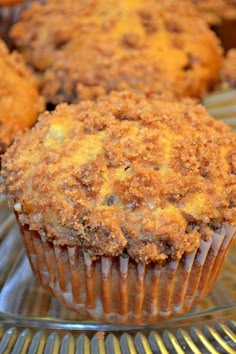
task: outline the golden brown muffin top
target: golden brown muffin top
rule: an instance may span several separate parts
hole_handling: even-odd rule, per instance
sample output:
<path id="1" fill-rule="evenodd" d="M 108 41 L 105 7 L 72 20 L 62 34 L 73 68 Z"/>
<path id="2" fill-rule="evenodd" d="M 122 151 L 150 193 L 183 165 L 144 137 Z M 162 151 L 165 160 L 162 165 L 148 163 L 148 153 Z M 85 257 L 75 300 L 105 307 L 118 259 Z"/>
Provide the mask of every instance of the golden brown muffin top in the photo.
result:
<path id="1" fill-rule="evenodd" d="M 11 55 L 2 40 L 0 42 L 0 123 L 1 127 L 0 132 L 0 154 L 4 151 L 6 147 L 10 145 L 16 134 L 28 127 L 32 126 L 38 115 L 44 108 L 43 101 L 39 95 L 37 87 L 32 74 L 27 68 L 20 54 L 14 51 Z"/>
<path id="2" fill-rule="evenodd" d="M 13 27 L 12 36 L 16 44 L 36 71 L 41 80 L 41 86 L 42 92 L 49 102 L 56 103 L 64 101 L 73 102 L 85 99 L 92 99 L 114 90 L 120 91 L 128 88 L 147 94 L 169 90 L 181 96 L 202 96 L 213 86 L 218 77 L 221 61 L 221 50 L 217 38 L 209 29 L 189 0 L 167 0 L 163 1 L 149 0 L 108 1 L 100 0 L 68 0 L 60 1 L 50 0 L 45 4 L 34 3 L 27 11 L 23 13 L 21 21 Z"/>
<path id="3" fill-rule="evenodd" d="M 11 146 L 3 157 L 3 176 L 10 205 L 17 213 L 21 224 L 25 224 L 56 244 L 72 246 L 80 245 L 92 255 L 116 256 L 126 251 L 135 261 L 154 262 L 180 258 L 184 254 L 198 248 L 201 239 L 207 240 L 225 222 L 236 225 L 236 136 L 227 125 L 210 117 L 202 106 L 189 103 L 170 102 L 156 99 L 148 100 L 141 96 L 125 92 L 115 93 L 99 98 L 97 102 L 85 101 L 77 105 L 60 104 L 53 113 L 45 112 L 34 128 L 28 131 Z"/>
<path id="4" fill-rule="evenodd" d="M 224 61 L 223 64 L 221 75 L 223 81 L 228 83 L 230 87 L 236 88 L 236 49 L 232 49 L 228 51 Z"/>

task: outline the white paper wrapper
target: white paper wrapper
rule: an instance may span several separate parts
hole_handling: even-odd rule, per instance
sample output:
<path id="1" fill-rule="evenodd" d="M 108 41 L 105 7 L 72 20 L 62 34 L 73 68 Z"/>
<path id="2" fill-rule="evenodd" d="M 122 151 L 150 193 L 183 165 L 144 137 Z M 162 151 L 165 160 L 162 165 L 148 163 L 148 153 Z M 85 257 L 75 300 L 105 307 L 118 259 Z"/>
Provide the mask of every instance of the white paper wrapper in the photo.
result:
<path id="1" fill-rule="evenodd" d="M 235 229 L 224 223 L 220 233 L 215 233 L 208 242 L 202 241 L 199 249 L 185 256 L 179 261 L 171 261 L 165 265 L 136 263 L 128 257 L 100 257 L 94 260 L 79 247 L 70 248 L 63 246 L 56 246 L 51 242 L 43 240 L 37 232 L 30 231 L 25 227 L 21 228 L 25 246 L 34 272 L 43 286 L 47 289 L 63 304 L 79 313 L 81 319 L 92 319 L 108 323 L 129 324 L 144 324 L 153 323 L 188 311 L 207 295 L 213 286 L 220 270 L 224 259 L 235 237 Z"/>

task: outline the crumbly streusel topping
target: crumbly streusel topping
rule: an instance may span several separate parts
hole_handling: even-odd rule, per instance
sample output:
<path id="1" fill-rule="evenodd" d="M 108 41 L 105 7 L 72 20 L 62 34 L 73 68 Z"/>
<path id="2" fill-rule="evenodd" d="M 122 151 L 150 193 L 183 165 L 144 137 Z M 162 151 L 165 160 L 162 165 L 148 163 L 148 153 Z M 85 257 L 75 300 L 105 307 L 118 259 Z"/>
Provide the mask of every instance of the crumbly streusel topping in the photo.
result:
<path id="1" fill-rule="evenodd" d="M 100 0 L 49 0 L 44 4 L 34 3 L 22 16 L 22 20 L 13 27 L 12 36 L 16 45 L 25 56 L 28 62 L 34 69 L 39 78 L 42 93 L 50 103 L 69 102 L 74 102 L 86 99 L 94 99 L 113 90 L 119 91 L 130 89 L 147 94 L 160 93 L 163 89 L 173 91 L 176 95 L 185 96 L 200 97 L 213 87 L 218 78 L 221 62 L 221 49 L 217 38 L 204 21 L 189 0 L 167 0 L 163 1 L 149 0 L 108 1 Z"/>

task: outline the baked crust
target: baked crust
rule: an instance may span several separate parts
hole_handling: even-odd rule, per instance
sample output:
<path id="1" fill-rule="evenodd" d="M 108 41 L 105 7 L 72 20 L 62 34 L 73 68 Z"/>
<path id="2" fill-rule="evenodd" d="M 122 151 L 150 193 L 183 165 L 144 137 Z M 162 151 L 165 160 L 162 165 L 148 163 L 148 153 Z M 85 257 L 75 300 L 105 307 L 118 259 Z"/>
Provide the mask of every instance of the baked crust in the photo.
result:
<path id="1" fill-rule="evenodd" d="M 223 82 L 227 82 L 231 87 L 236 88 L 236 49 L 232 49 L 228 51 L 224 61 L 221 74 L 222 80 Z"/>
<path id="2" fill-rule="evenodd" d="M 3 41 L 0 41 L 0 123 L 1 127 L 0 132 L 0 154 L 4 152 L 7 146 L 9 146 L 16 134 L 31 126 L 35 121 L 39 113 L 43 110 L 44 106 L 42 98 L 39 95 L 36 83 L 31 72 L 27 68 L 20 54 L 16 52 L 10 54 L 6 46 Z"/>
<path id="3" fill-rule="evenodd" d="M 54 112 L 42 114 L 39 123 L 16 141 L 8 150 L 2 159 L 3 168 L 2 173 L 6 186 L 6 190 L 11 208 L 17 213 L 20 223 L 28 226 L 56 244 L 71 246 L 81 245 L 92 256 L 115 256 L 127 252 L 135 261 L 154 262 L 176 259 L 198 247 L 201 239 L 208 240 L 214 230 L 219 230 L 223 222 L 235 225 L 236 219 L 236 138 L 228 126 L 210 117 L 202 106 L 189 103 L 170 102 L 156 99 L 148 100 L 142 96 L 126 92 L 112 94 L 100 98 L 97 102 L 85 101 L 77 105 L 60 104 Z"/>
<path id="4" fill-rule="evenodd" d="M 163 2 L 151 0 L 127 1 L 114 1 L 95 0 L 83 1 L 68 0 L 60 1 L 50 0 L 45 4 L 32 4 L 30 8 L 22 14 L 22 20 L 13 27 L 11 34 L 16 45 L 25 56 L 28 62 L 35 70 L 41 82 L 40 87 L 48 102 L 55 103 L 64 102 L 74 102 L 85 99 L 93 99 L 114 90 L 132 89 L 139 92 L 147 94 L 169 90 L 180 96 L 187 96 L 200 97 L 212 88 L 218 78 L 219 71 L 221 64 L 221 50 L 218 40 L 205 23 L 189 0 L 167 0 Z"/>

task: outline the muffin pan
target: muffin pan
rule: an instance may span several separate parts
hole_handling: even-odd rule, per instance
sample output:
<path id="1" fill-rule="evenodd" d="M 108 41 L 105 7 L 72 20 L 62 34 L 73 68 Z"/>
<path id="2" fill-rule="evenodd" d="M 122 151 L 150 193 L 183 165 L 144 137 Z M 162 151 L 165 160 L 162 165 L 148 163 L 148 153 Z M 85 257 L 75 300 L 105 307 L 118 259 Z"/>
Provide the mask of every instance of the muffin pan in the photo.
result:
<path id="1" fill-rule="evenodd" d="M 219 278 L 212 292 L 196 307 L 189 313 L 167 321 L 160 322 L 151 326 L 128 326 L 110 325 L 88 321 L 80 321 L 77 314 L 64 308 L 39 285 L 33 275 L 28 262 L 14 217 L 8 209 L 4 195 L 0 200 L 0 287 L 0 353 L 98 353 L 123 353 L 198 353 L 236 353 L 236 283 L 235 279 L 236 259 L 236 246 L 232 247 Z M 236 90 L 223 89 L 207 97 L 203 102 L 207 110 L 218 119 L 226 120 L 236 130 Z"/>

